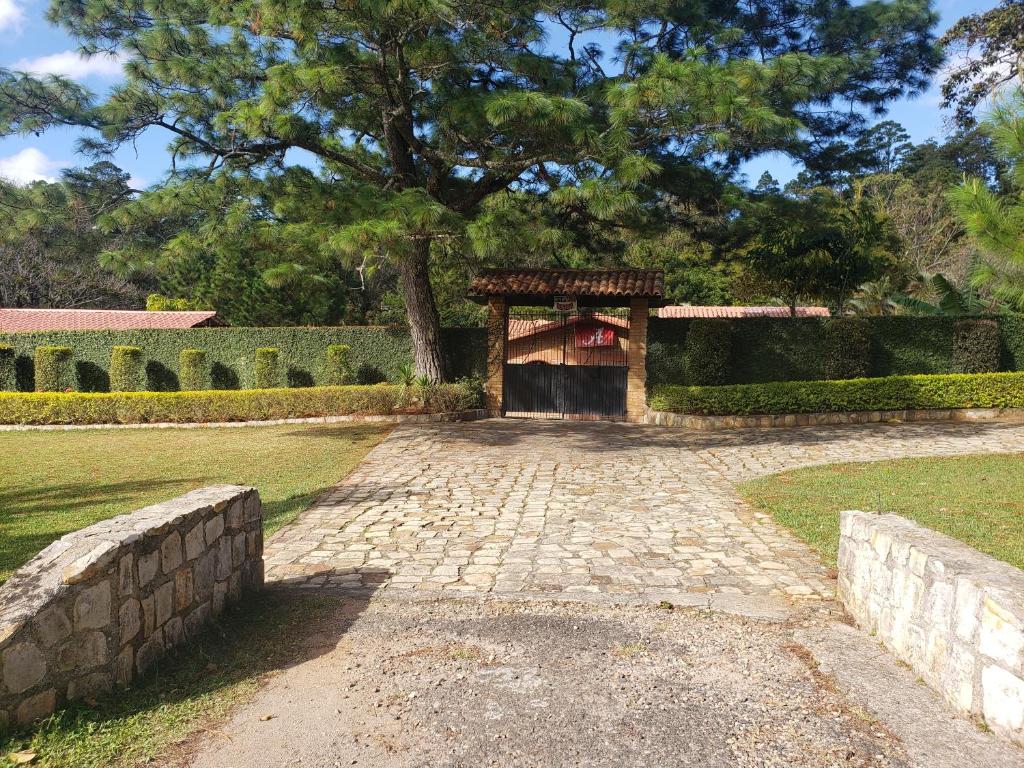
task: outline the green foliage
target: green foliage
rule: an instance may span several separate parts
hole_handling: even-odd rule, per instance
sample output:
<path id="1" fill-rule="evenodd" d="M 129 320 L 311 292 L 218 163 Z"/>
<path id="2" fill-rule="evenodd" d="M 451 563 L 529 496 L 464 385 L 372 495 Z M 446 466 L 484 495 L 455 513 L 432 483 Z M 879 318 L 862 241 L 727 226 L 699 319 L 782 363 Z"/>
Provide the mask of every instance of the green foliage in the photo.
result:
<path id="1" fill-rule="evenodd" d="M 351 348 L 344 344 L 333 344 L 327 346 L 325 369 L 325 384 L 336 386 L 353 383 L 355 376 L 351 361 Z"/>
<path id="2" fill-rule="evenodd" d="M 193 348 L 182 349 L 179 355 L 179 386 L 181 391 L 197 391 L 210 389 L 210 372 L 207 354 L 205 350 Z"/>
<path id="3" fill-rule="evenodd" d="M 209 310 L 211 307 L 198 300 L 183 298 L 171 298 L 158 294 L 154 293 L 148 295 L 146 299 L 146 311 L 182 311 Z"/>
<path id="4" fill-rule="evenodd" d="M 972 271 L 971 281 L 974 288 L 983 288 L 1015 309 L 1024 309 L 1024 196 L 1024 88 L 1019 87 L 1010 94 L 999 99 L 982 127 L 992 136 L 1001 155 L 1012 168 L 1011 189 L 1007 194 L 1000 194 L 990 188 L 982 178 L 969 178 L 950 192 L 950 200 L 963 226 L 979 250 L 979 260 Z"/>
<path id="5" fill-rule="evenodd" d="M 732 351 L 724 384 L 742 384 L 775 381 L 806 381 L 827 379 L 826 364 L 829 356 L 825 326 L 833 322 L 851 322 L 848 318 L 753 318 L 727 321 L 732 327 Z M 868 331 L 870 355 L 866 375 L 877 377 L 897 375 L 958 373 L 953 360 L 955 317 L 918 317 L 897 315 L 862 318 Z M 684 341 L 693 320 L 652 318 L 649 323 L 648 362 L 648 387 L 664 384 L 696 384 L 686 377 Z M 1024 316 L 1004 315 L 994 319 L 999 327 L 1003 352 L 1000 368 L 1011 371 L 1024 369 Z"/>
<path id="6" fill-rule="evenodd" d="M 838 195 L 827 189 L 817 189 L 800 198 L 769 194 L 752 205 L 749 225 L 756 233 L 746 255 L 754 272 L 774 287 L 790 306 L 794 306 L 804 297 L 821 297 L 838 314 L 843 312 L 847 300 L 861 284 L 878 278 L 895 267 L 894 253 L 898 245 L 898 240 L 888 219 L 873 200 L 860 194 L 850 197 Z"/>
<path id="7" fill-rule="evenodd" d="M 255 387 L 258 389 L 277 388 L 281 386 L 280 352 L 277 348 L 258 348 L 255 352 Z"/>
<path id="8" fill-rule="evenodd" d="M 871 362 L 871 337 L 869 323 L 863 318 L 833 318 L 824 324 L 824 377 L 829 380 L 863 378 L 869 374 Z"/>
<path id="9" fill-rule="evenodd" d="M 35 387 L 36 392 L 63 392 L 75 389 L 75 381 L 72 366 L 74 353 L 71 347 L 63 346 L 40 346 L 35 349 L 34 365 Z"/>
<path id="10" fill-rule="evenodd" d="M 683 364 L 685 380 L 694 384 L 710 385 L 723 383 L 728 380 L 730 359 L 732 348 L 732 329 L 729 321 L 719 320 L 694 320 L 690 324 L 685 340 Z"/>
<path id="11" fill-rule="evenodd" d="M 999 325 L 993 320 L 962 320 L 955 324 L 954 329 L 952 358 L 954 367 L 957 372 L 976 374 L 997 372 L 1000 368 L 1002 348 Z"/>
<path id="12" fill-rule="evenodd" d="M 409 409 L 404 397 L 404 388 L 391 385 L 319 387 L 301 389 L 268 389 L 228 391 L 107 393 L 0 393 L 0 424 L 67 424 L 200 423 L 235 421 L 254 421 L 359 414 L 374 415 L 394 413 L 398 408 Z M 414 411 L 430 413 L 432 408 L 453 408 L 460 410 L 479 407 L 480 387 L 475 381 L 428 386 Z"/>
<path id="13" fill-rule="evenodd" d="M 394 379 L 395 383 L 406 387 L 411 386 L 416 382 L 416 373 L 413 365 L 407 363 L 399 366 L 396 372 Z"/>
<path id="14" fill-rule="evenodd" d="M 157 391 L 180 389 L 180 351 L 189 347 L 206 351 L 211 385 L 217 389 L 250 389 L 255 387 L 254 361 L 256 348 L 274 347 L 280 350 L 280 364 L 289 386 L 326 385 L 324 349 L 333 343 L 350 346 L 351 361 L 358 383 L 375 383 L 393 378 L 399 365 L 412 360 L 412 346 L 407 330 L 396 327 L 347 327 L 311 328 L 200 328 L 167 330 L 42 332 L 0 335 L 0 343 L 12 344 L 16 349 L 19 390 L 33 389 L 32 356 L 37 345 L 57 345 L 73 347 L 77 361 L 78 389 L 85 391 L 107 391 L 111 348 L 116 345 L 138 346 L 144 350 L 147 382 L 146 389 Z M 486 374 L 486 333 L 484 329 L 444 329 L 452 372 L 460 378 L 481 377 Z"/>
<path id="15" fill-rule="evenodd" d="M 12 345 L 6 344 L 0 344 L 0 391 L 17 391 L 17 383 L 15 357 L 15 349 Z"/>
<path id="16" fill-rule="evenodd" d="M 115 392 L 133 392 L 142 390 L 144 385 L 143 350 L 139 347 L 118 345 L 112 348 L 110 371 L 110 391 Z"/>
<path id="17" fill-rule="evenodd" d="M 900 376 L 830 381 L 801 381 L 707 387 L 662 386 L 655 389 L 650 398 L 651 408 L 657 411 L 711 415 L 739 415 L 844 412 L 916 409 L 986 408 L 1024 408 L 1024 373 L 1012 373 Z"/>

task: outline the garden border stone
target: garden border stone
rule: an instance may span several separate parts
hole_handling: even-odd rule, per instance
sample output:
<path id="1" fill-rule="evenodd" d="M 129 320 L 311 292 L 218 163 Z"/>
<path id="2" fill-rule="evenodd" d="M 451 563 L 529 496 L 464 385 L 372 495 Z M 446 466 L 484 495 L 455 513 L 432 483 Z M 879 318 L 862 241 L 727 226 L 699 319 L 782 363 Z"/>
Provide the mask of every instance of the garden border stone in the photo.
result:
<path id="1" fill-rule="evenodd" d="M 772 428 L 892 422 L 970 422 L 993 421 L 1009 423 L 1024 423 L 1024 408 L 975 408 L 971 409 L 913 409 L 872 411 L 801 413 L 758 415 L 714 415 L 686 414 L 649 410 L 644 423 L 662 426 L 681 427 L 702 431 L 709 431 L 725 429 Z"/>

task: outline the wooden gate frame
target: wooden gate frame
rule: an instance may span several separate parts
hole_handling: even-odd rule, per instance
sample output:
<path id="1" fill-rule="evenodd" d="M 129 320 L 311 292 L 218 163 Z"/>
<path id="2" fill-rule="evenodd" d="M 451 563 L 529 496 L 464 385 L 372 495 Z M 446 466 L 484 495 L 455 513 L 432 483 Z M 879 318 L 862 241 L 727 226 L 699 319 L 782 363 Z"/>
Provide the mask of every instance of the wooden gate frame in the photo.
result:
<path id="1" fill-rule="evenodd" d="M 630 331 L 627 347 L 626 421 L 638 422 L 643 420 L 647 410 L 646 391 L 646 362 L 648 317 L 652 307 L 662 306 L 664 277 L 662 270 L 488 270 L 480 273 L 470 288 L 470 299 L 487 304 L 488 347 L 485 397 L 488 416 L 502 416 L 503 379 L 509 306 L 546 306 L 551 304 L 556 296 L 573 296 L 580 306 L 628 306 L 630 310 Z"/>

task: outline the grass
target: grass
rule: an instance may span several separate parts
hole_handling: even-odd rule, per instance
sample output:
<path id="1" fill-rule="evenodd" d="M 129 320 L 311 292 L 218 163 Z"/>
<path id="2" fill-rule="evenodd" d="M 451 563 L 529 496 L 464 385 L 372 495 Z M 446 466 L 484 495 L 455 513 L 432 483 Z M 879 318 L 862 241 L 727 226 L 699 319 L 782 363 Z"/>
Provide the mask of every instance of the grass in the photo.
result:
<path id="1" fill-rule="evenodd" d="M 122 768 L 174 757 L 188 750 L 187 737 L 223 718 L 233 706 L 253 696 L 265 674 L 307 654 L 311 629 L 324 624 L 338 602 L 322 596 L 290 597 L 271 593 L 247 598 L 186 648 L 161 660 L 158 668 L 128 692 L 112 695 L 90 703 L 78 703 L 46 720 L 34 730 L 0 740 L 0 768 L 13 767 L 12 753 L 29 750 L 37 755 L 31 765 L 46 768 Z"/>
<path id="2" fill-rule="evenodd" d="M 835 465 L 802 469 L 747 482 L 740 487 L 744 496 L 820 553 L 825 562 L 835 565 L 839 538 L 838 513 L 846 508 L 895 513 L 952 537 L 1020 569 L 1024 566 L 1024 454 L 997 455 L 910 459 Z"/>
<path id="3" fill-rule="evenodd" d="M 293 519 L 319 492 L 343 478 L 391 429 L 384 425 L 354 425 L 208 428 L 0 432 L 0 546 L 0 582 L 56 538 L 106 518 L 161 501 L 202 486 L 224 482 L 257 486 L 264 503 L 265 528 L 268 534 Z"/>

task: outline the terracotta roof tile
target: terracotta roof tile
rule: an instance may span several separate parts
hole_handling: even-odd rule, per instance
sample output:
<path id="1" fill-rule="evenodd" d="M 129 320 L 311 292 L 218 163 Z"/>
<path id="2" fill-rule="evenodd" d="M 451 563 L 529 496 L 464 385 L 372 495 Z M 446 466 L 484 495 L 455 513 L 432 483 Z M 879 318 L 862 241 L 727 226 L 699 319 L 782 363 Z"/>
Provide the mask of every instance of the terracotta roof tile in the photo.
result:
<path id="1" fill-rule="evenodd" d="M 659 299 L 663 296 L 664 276 L 662 270 L 630 269 L 569 270 L 530 269 L 526 270 L 484 270 L 475 278 L 470 288 L 470 294 L 479 297 L 508 295 L 548 297 L 559 295 L 579 296 L 646 297 Z"/>
<path id="2" fill-rule="evenodd" d="M 184 329 L 206 324 L 215 324 L 216 311 L 160 311 L 126 310 L 60 309 L 20 309 L 0 308 L 0 333 L 71 330 L 126 330 L 149 329 Z"/>
<path id="3" fill-rule="evenodd" d="M 790 317 L 790 308 L 782 306 L 706 306 L 674 305 L 659 308 L 656 315 L 660 318 L 747 318 L 770 317 Z M 830 312 L 827 307 L 813 306 L 797 306 L 796 311 L 796 317 L 830 317 Z"/>

